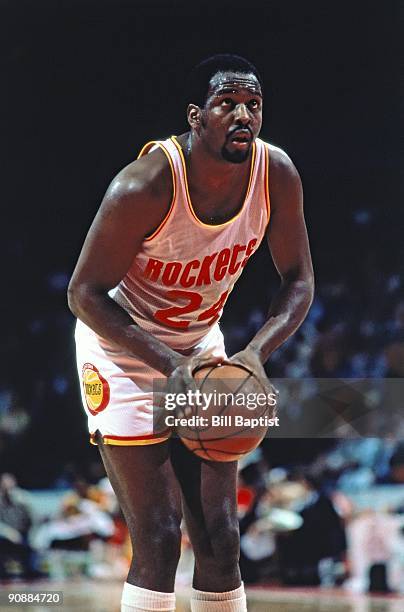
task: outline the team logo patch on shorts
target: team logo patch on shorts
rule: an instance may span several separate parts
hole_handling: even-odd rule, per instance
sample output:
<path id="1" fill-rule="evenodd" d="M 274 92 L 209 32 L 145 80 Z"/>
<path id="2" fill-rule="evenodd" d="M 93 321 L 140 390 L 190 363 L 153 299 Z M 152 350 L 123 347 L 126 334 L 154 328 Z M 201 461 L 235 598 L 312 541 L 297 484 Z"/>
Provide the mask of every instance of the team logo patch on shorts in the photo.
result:
<path id="1" fill-rule="evenodd" d="M 82 377 L 84 392 L 88 409 L 92 415 L 96 415 L 101 411 L 105 409 L 108 404 L 110 397 L 110 388 L 106 379 L 102 376 L 97 368 L 92 363 L 84 363 L 82 370 Z"/>

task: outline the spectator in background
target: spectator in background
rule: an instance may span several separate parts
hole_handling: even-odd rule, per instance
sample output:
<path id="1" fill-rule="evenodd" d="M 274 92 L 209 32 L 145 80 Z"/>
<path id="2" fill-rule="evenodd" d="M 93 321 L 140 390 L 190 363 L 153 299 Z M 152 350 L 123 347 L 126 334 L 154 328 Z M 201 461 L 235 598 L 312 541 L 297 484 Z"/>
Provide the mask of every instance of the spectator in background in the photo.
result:
<path id="1" fill-rule="evenodd" d="M 275 541 L 271 533 L 269 537 L 254 532 L 254 525 L 260 516 L 257 511 L 261 500 L 266 492 L 265 476 L 267 471 L 267 467 L 264 461 L 261 449 L 257 449 L 240 461 L 240 467 L 238 487 L 238 505 L 239 525 L 241 541 L 240 550 L 240 569 L 242 578 L 245 584 L 252 584 L 258 582 L 263 575 L 263 568 L 265 561 L 271 557 L 275 548 Z"/>
<path id="2" fill-rule="evenodd" d="M 388 511 L 374 511 L 369 509 L 359 514 L 349 525 L 347 530 L 349 557 L 351 576 L 344 584 L 345 588 L 354 592 L 365 592 L 369 591 L 388 592 L 403 585 L 395 582 L 391 570 L 391 562 L 394 558 L 397 550 L 402 549 L 404 543 L 401 532 L 404 520 L 399 515 L 395 515 Z"/>
<path id="3" fill-rule="evenodd" d="M 291 509 L 299 513 L 303 520 L 302 526 L 289 534 L 287 538 L 279 538 L 277 543 L 278 548 L 281 578 L 286 585 L 317 585 L 325 583 L 324 573 L 322 569 L 324 565 L 323 561 L 327 559 L 329 570 L 327 578 L 327 586 L 331 586 L 335 581 L 334 562 L 345 561 L 346 546 L 345 529 L 341 518 L 336 511 L 330 498 L 321 492 L 318 481 L 306 473 L 305 475 L 298 476 L 297 480 L 305 488 L 305 494 Z"/>
<path id="4" fill-rule="evenodd" d="M 391 476 L 391 480 L 395 483 L 400 484 L 404 484 L 404 442 L 402 441 L 397 444 L 397 445 L 392 455 L 390 460 Z"/>
<path id="5" fill-rule="evenodd" d="M 47 521 L 37 529 L 35 536 L 35 545 L 40 549 L 44 550 L 50 547 L 65 550 L 85 551 L 89 549 L 89 545 L 92 540 L 98 538 L 102 539 L 111 537 L 114 533 L 114 522 L 107 512 L 101 507 L 100 503 L 104 495 L 94 487 L 90 487 L 84 480 L 78 479 L 75 484 L 75 490 L 64 497 L 58 516 L 54 519 Z"/>
<path id="6" fill-rule="evenodd" d="M 35 555 L 28 543 L 28 535 L 32 522 L 30 511 L 24 500 L 24 492 L 18 488 L 15 476 L 5 473 L 0 476 L 0 578 L 15 577 L 33 578 L 38 577 L 38 573 L 35 569 Z"/>

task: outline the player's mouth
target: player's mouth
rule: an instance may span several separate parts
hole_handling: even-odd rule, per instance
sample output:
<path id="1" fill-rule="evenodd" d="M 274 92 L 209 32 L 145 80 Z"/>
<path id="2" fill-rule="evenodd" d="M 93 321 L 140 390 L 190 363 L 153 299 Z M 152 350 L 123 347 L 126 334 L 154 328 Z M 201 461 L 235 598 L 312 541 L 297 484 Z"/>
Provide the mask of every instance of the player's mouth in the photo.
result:
<path id="1" fill-rule="evenodd" d="M 252 137 L 250 132 L 246 129 L 241 129 L 234 132 L 230 137 L 230 141 L 236 148 L 241 149 L 247 148 L 250 145 Z"/>

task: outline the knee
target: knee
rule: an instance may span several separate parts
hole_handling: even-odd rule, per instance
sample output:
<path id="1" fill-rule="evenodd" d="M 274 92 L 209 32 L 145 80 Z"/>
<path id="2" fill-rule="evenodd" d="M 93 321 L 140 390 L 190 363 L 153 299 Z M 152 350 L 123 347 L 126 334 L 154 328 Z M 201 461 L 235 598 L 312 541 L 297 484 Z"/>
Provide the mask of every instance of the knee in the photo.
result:
<path id="1" fill-rule="evenodd" d="M 181 532 L 179 524 L 173 522 L 164 525 L 160 525 L 151 533 L 149 535 L 147 544 L 155 559 L 159 559 L 163 565 L 177 565 L 179 560 L 181 547 Z"/>
<path id="2" fill-rule="evenodd" d="M 180 521 L 178 517 L 173 516 L 155 520 L 151 517 L 141 523 L 137 523 L 136 527 L 128 525 L 131 538 L 134 557 L 142 558 L 146 563 L 149 559 L 152 564 L 158 563 L 162 565 L 171 566 L 176 566 L 180 557 L 181 543 L 181 536 Z"/>
<path id="3" fill-rule="evenodd" d="M 208 537 L 196 547 L 195 553 L 197 560 L 205 564 L 213 565 L 221 572 L 225 573 L 232 570 L 236 566 L 238 566 L 240 550 L 240 539 L 238 522 L 236 519 L 232 520 L 223 520 L 222 518 L 211 522 L 209 529 Z"/>
<path id="4" fill-rule="evenodd" d="M 212 537 L 212 547 L 215 564 L 225 572 L 226 568 L 231 569 L 238 565 L 240 552 L 240 540 L 238 523 L 236 524 L 231 524 L 227 523 L 219 532 L 218 530 L 216 537 Z"/>

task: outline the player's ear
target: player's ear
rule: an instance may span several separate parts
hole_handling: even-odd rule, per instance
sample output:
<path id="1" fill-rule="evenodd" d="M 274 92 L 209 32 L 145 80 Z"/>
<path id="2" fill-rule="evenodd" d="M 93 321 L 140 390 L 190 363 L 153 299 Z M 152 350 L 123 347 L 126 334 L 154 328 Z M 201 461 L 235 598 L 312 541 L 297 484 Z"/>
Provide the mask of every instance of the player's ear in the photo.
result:
<path id="1" fill-rule="evenodd" d="M 191 128 L 197 131 L 199 131 L 200 126 L 201 122 L 201 110 L 199 106 L 193 104 L 189 104 L 187 110 L 187 116 L 188 122 Z"/>

